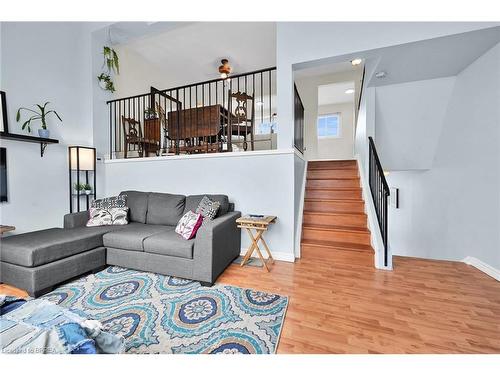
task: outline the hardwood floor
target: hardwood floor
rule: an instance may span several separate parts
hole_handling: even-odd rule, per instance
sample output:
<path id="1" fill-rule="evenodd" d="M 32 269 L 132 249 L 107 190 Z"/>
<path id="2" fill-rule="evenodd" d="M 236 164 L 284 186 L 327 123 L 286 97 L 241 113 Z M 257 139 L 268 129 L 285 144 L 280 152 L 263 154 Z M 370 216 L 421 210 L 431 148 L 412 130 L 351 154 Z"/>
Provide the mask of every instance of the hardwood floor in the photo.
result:
<path id="1" fill-rule="evenodd" d="M 25 291 L 6 284 L 0 284 L 0 294 L 15 296 L 20 297 L 27 297 L 28 295 Z"/>
<path id="2" fill-rule="evenodd" d="M 277 353 L 500 353 L 500 283 L 472 267 L 462 263 L 399 257 L 394 257 L 394 271 L 381 271 L 373 268 L 373 256 L 367 252 L 344 251 L 318 247 L 314 248 L 304 248 L 302 258 L 295 263 L 275 262 L 269 274 L 260 268 L 231 265 L 219 279 L 219 283 L 234 285 L 287 295 L 290 299 Z M 8 286 L 0 284 L 0 294 L 6 293 Z"/>
<path id="3" fill-rule="evenodd" d="M 372 255 L 365 252 L 342 251 L 323 248 L 304 248 L 301 259 L 294 263 L 276 262 L 270 273 L 251 267 L 242 268 L 232 264 L 217 282 L 288 295 L 290 301 L 277 353 L 500 353 L 500 283 L 492 278 L 472 267 L 458 262 L 436 261 L 402 257 L 394 257 L 394 271 L 383 271 L 374 269 Z"/>

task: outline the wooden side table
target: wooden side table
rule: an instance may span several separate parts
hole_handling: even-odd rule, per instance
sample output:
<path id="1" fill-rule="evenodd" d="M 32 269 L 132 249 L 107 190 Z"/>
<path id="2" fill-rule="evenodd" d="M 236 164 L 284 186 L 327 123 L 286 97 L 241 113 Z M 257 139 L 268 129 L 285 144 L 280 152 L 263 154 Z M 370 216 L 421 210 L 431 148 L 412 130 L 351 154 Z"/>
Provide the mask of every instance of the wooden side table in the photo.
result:
<path id="1" fill-rule="evenodd" d="M 238 228 L 245 229 L 249 235 L 252 242 L 247 251 L 241 264 L 243 267 L 252 255 L 255 250 L 263 264 L 263 266 L 269 273 L 269 268 L 267 263 L 274 263 L 274 259 L 268 246 L 263 236 L 263 233 L 268 230 L 269 225 L 276 222 L 277 216 L 252 217 L 248 216 L 244 216 L 235 220 L 238 225 Z M 268 255 L 268 261 L 266 262 L 263 257 L 258 244 L 261 241 Z M 255 236 L 252 231 L 253 230 L 255 231 Z"/>
<path id="2" fill-rule="evenodd" d="M 14 226 L 4 225 L 0 225 L 0 236 L 1 236 L 5 233 L 10 231 L 14 231 L 16 228 Z"/>

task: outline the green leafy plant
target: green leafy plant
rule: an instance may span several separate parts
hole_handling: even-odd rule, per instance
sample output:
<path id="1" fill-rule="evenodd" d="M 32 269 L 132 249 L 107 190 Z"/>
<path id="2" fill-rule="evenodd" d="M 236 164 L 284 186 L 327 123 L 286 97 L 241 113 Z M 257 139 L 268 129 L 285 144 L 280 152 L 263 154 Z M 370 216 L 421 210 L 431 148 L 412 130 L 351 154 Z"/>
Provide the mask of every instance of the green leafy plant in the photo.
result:
<path id="1" fill-rule="evenodd" d="M 83 190 L 90 191 L 88 190 L 92 190 L 92 188 L 90 184 L 87 183 L 83 185 Z"/>
<path id="2" fill-rule="evenodd" d="M 74 185 L 74 189 L 77 191 L 81 191 L 85 190 L 85 184 L 81 184 L 75 183 Z"/>
<path id="3" fill-rule="evenodd" d="M 107 91 L 114 92 L 115 90 L 114 84 L 111 77 L 111 73 L 119 74 L 119 60 L 118 55 L 114 49 L 108 46 L 103 46 L 103 54 L 104 58 L 103 69 L 106 67 L 107 71 L 103 72 L 97 77 L 102 88 Z"/>
<path id="4" fill-rule="evenodd" d="M 117 54 L 115 50 L 110 47 L 104 45 L 103 49 L 103 53 L 105 61 L 105 65 L 107 66 L 108 72 L 109 72 L 113 71 L 115 74 L 119 74 L 119 59 Z"/>
<path id="5" fill-rule="evenodd" d="M 153 108 L 151 107 L 147 107 L 144 111 L 145 118 L 148 119 L 153 119 L 157 118 L 157 111 Z"/>
<path id="6" fill-rule="evenodd" d="M 30 117 L 24 122 L 22 126 L 22 130 L 26 129 L 31 133 L 31 123 L 37 121 L 41 121 L 41 129 L 47 129 L 47 115 L 53 114 L 62 122 L 61 118 L 55 110 L 47 110 L 47 105 L 51 102 L 47 102 L 43 105 L 36 104 L 37 109 L 35 110 L 23 107 L 19 108 L 16 115 L 16 121 L 19 122 L 21 118 L 21 111 L 25 111 L 31 113 L 31 117 Z"/>
<path id="7" fill-rule="evenodd" d="M 109 74 L 102 73 L 97 77 L 99 81 L 104 83 L 104 89 L 111 92 L 114 92 L 115 90 L 114 84 Z"/>

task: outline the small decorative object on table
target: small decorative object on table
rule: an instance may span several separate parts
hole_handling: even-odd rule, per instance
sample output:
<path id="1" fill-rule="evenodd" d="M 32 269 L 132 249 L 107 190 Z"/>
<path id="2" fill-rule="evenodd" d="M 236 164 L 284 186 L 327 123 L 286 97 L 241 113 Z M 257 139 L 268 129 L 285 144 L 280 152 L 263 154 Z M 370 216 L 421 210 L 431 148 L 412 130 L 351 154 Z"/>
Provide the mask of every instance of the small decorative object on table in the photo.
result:
<path id="1" fill-rule="evenodd" d="M 268 230 L 269 225 L 276 222 L 277 218 L 276 216 L 252 215 L 246 215 L 235 220 L 239 227 L 237 228 L 246 229 L 252 242 L 247 251 L 241 264 L 243 267 L 252 255 L 255 250 L 263 264 L 263 267 L 269 272 L 268 263 L 274 263 L 274 259 L 268 246 L 263 236 L 263 233 Z M 268 255 L 267 263 L 263 257 L 258 242 L 262 243 Z M 255 237 L 252 231 L 255 230 Z"/>
<path id="2" fill-rule="evenodd" d="M 14 231 L 16 228 L 14 226 L 6 225 L 0 225 L 0 236 L 7 232 L 12 231 Z"/>

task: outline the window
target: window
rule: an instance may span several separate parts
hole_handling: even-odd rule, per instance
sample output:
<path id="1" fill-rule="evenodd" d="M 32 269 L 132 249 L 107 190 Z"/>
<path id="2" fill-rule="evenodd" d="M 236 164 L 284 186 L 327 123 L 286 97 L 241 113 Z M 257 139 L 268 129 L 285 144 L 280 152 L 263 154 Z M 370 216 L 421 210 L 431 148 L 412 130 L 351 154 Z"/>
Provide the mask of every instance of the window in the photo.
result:
<path id="1" fill-rule="evenodd" d="M 333 114 L 327 114 L 318 116 L 317 125 L 317 132 L 318 138 L 329 137 L 340 137 L 340 113 L 335 113 Z"/>

